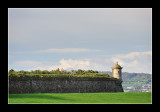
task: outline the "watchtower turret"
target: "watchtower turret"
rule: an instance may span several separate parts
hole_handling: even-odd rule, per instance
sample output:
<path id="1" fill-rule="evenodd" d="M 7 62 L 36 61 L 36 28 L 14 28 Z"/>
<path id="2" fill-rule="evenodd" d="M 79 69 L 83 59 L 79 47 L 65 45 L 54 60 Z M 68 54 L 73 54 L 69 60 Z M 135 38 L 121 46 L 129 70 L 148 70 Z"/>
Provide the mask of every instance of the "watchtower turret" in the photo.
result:
<path id="1" fill-rule="evenodd" d="M 115 66 L 112 67 L 112 76 L 115 78 L 122 80 L 122 70 L 123 66 L 122 68 L 118 63 L 117 61 L 115 65 Z"/>

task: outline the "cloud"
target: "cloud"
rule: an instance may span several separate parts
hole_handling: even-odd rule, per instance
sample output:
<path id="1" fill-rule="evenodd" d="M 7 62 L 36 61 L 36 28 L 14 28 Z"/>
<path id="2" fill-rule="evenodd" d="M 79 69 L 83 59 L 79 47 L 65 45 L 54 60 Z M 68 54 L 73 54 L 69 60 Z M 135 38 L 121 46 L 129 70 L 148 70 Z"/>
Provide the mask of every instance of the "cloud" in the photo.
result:
<path id="1" fill-rule="evenodd" d="M 71 53 L 84 52 L 93 52 L 102 51 L 100 50 L 95 50 L 84 48 L 51 48 L 53 49 L 48 49 L 44 50 L 36 51 L 36 53 Z"/>
<path id="2" fill-rule="evenodd" d="M 147 51 L 145 52 L 133 52 L 126 54 L 122 54 L 116 55 L 111 58 L 112 62 L 116 63 L 115 62 L 117 61 L 120 62 L 118 63 L 124 67 L 124 71 L 135 72 L 141 72 L 152 73 L 152 51 Z"/>
<path id="3" fill-rule="evenodd" d="M 27 61 L 21 61 L 15 62 L 16 67 L 17 66 L 30 67 L 36 67 L 36 66 L 41 64 L 41 62 L 35 61 L 25 60 Z"/>
<path id="4" fill-rule="evenodd" d="M 74 60 L 70 59 L 66 60 L 65 59 L 61 59 L 59 62 L 59 65 L 53 66 L 52 68 L 56 69 L 57 68 L 70 69 L 86 69 L 84 70 L 89 69 L 90 65 L 90 64 L 89 60 L 82 60 L 84 59 L 80 60 Z"/>
<path id="5" fill-rule="evenodd" d="M 10 42 L 15 44 L 13 45 L 15 45 L 19 44 L 24 45 L 32 44 L 34 47 L 35 43 L 37 45 L 41 45 L 45 43 L 49 44 L 53 44 L 53 42 L 55 42 L 61 44 L 62 41 L 56 41 L 61 39 L 68 38 L 66 39 L 70 44 L 69 40 L 73 40 L 75 38 L 80 41 L 84 39 L 89 40 L 93 38 L 97 38 L 98 39 L 103 38 L 108 40 L 109 38 L 111 39 L 116 38 L 121 34 L 121 39 L 126 40 L 126 38 L 131 37 L 132 37 L 133 33 L 137 35 L 137 32 L 144 30 L 145 31 L 151 30 L 151 17 L 152 9 L 150 8 L 141 9 L 137 8 L 131 9 L 132 8 L 126 9 L 128 8 L 122 9 L 123 8 L 117 9 L 109 9 L 103 8 L 105 9 L 98 8 L 86 9 L 88 8 L 82 9 L 83 8 L 77 9 L 61 9 L 63 8 L 55 9 L 56 8 L 50 9 L 16 9 L 10 8 L 9 11 L 9 34 Z M 127 33 L 129 35 L 125 36 Z M 124 33 L 125 35 L 122 35 Z M 138 36 L 135 37 L 138 38 Z"/>
<path id="6" fill-rule="evenodd" d="M 93 61 L 89 59 L 81 59 L 77 60 L 69 59 L 61 59 L 58 64 L 48 66 L 48 69 L 47 66 L 43 67 L 42 66 L 40 67 L 33 68 L 36 69 L 46 70 L 44 69 L 50 70 L 54 70 L 58 68 L 62 69 L 60 68 L 62 68 L 66 70 L 75 70 L 80 69 L 87 70 L 91 69 L 93 70 L 97 70 L 102 71 L 100 70 L 105 70 L 106 67 L 107 69 L 106 65 L 105 65 L 102 63 L 91 62 Z"/>
<path id="7" fill-rule="evenodd" d="M 128 58 L 126 59 L 133 59 L 137 57 L 151 56 L 152 55 L 152 51 L 148 51 L 144 52 L 133 52 L 126 54 L 120 54 L 115 56 L 122 59 Z"/>
<path id="8" fill-rule="evenodd" d="M 103 50 L 92 49 L 82 48 L 51 48 L 49 49 L 41 50 L 26 52 L 18 52 L 16 53 L 24 54 L 37 53 L 75 53 L 88 52 L 99 52 Z"/>
<path id="9" fill-rule="evenodd" d="M 58 68 L 62 68 L 66 70 L 70 70 L 75 69 L 73 70 L 82 69 L 87 70 L 89 69 L 101 71 L 111 71 L 111 67 L 114 66 L 114 65 L 117 60 L 119 64 L 123 67 L 122 71 L 125 72 L 134 72 L 152 73 L 152 51 L 147 51 L 145 52 L 132 52 L 125 54 L 119 54 L 112 56 L 108 58 L 103 58 L 77 59 L 62 59 L 55 63 L 56 62 L 47 62 L 29 61 L 20 61 L 15 63 L 14 65 L 21 67 L 27 67 L 31 70 L 37 70 L 35 69 L 46 70 L 54 70 Z"/>
<path id="10" fill-rule="evenodd" d="M 39 70 L 37 69 L 44 70 L 49 70 L 50 67 L 54 64 L 56 63 L 52 62 L 44 62 L 29 60 L 26 60 L 22 61 L 18 61 L 10 65 L 9 67 L 11 70 L 13 66 L 13 69 L 16 68 L 20 70 L 29 70 L 27 71 L 34 70 Z M 22 69 L 23 68 L 25 69 Z"/>
<path id="11" fill-rule="evenodd" d="M 66 70 L 70 70 L 75 69 L 73 70 L 81 69 L 86 70 L 90 69 L 95 70 L 101 70 L 101 68 L 105 67 L 101 64 L 90 61 L 92 60 L 86 59 L 81 59 L 77 60 L 69 59 L 60 59 L 58 63 L 46 62 L 31 61 L 27 60 L 29 61 L 19 61 L 15 63 L 14 62 L 14 66 L 24 68 L 28 67 L 26 68 L 29 70 L 38 70 L 36 69 L 45 70 L 54 70 L 58 68 L 62 69 L 60 68 L 62 68 Z"/>
<path id="12" fill-rule="evenodd" d="M 137 72 L 152 73 L 152 67 L 151 69 L 152 64 L 152 60 L 151 62 L 152 56 L 152 51 L 148 51 L 144 52 L 132 52 L 125 54 L 119 54 L 112 56 L 109 58 L 107 58 L 87 59 L 74 60 L 70 59 L 65 60 L 65 59 L 60 60 L 58 65 L 56 66 L 51 67 L 54 68 L 63 68 L 68 70 L 73 69 L 82 69 L 86 70 L 89 69 L 101 71 L 111 71 L 111 67 L 114 66 L 114 65 L 117 60 L 122 67 L 123 67 L 123 71 L 126 72 Z"/>

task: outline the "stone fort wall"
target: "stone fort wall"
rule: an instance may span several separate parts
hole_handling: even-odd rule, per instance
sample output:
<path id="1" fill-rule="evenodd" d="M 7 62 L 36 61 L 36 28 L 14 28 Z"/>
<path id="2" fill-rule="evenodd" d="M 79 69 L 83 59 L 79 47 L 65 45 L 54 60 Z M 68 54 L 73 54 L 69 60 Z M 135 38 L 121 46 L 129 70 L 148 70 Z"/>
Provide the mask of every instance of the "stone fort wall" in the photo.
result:
<path id="1" fill-rule="evenodd" d="M 123 92 L 123 89 L 121 83 L 123 83 L 119 80 L 117 79 L 113 79 L 95 78 L 75 78 L 63 79 L 56 78 L 52 79 L 45 80 L 41 79 L 27 79 L 9 80 L 9 92 L 10 94 L 25 93 L 82 93 L 107 92 Z"/>

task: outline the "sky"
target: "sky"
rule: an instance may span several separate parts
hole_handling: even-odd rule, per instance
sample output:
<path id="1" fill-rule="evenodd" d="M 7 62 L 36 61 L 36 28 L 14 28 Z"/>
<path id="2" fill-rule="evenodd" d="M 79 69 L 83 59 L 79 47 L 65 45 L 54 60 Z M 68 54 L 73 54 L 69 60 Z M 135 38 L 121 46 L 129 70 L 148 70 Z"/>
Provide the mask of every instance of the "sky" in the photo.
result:
<path id="1" fill-rule="evenodd" d="M 36 69 L 45 70 L 54 70 L 58 68 L 62 68 L 66 70 L 75 70 L 80 69 L 87 70 L 89 69 L 101 71 L 111 71 L 111 67 L 115 65 L 116 62 L 123 67 L 122 72 L 148 73 L 152 73 L 152 8 L 9 8 L 8 11 L 8 70 L 13 69 L 18 71 L 21 70 L 38 70 Z"/>

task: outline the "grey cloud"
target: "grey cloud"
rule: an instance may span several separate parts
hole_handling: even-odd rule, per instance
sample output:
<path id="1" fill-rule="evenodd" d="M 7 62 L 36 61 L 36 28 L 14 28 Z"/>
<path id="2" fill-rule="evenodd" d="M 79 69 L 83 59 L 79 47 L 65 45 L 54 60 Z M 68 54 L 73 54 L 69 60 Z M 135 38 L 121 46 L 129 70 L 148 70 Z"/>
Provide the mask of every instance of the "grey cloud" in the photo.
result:
<path id="1" fill-rule="evenodd" d="M 13 37 L 9 37 L 13 40 L 23 42 L 32 40 L 35 41 L 39 39 L 39 41 L 43 41 L 45 39 L 51 39 L 53 40 L 59 38 L 66 37 L 66 35 L 68 39 L 77 38 L 79 37 L 79 34 L 83 39 L 88 38 L 88 39 L 95 38 L 105 38 L 101 35 L 108 35 L 108 38 L 116 38 L 115 32 L 118 33 L 118 32 L 131 33 L 146 29 L 150 26 L 151 22 L 150 17 L 149 17 L 151 13 L 151 9 L 17 9 L 13 11 L 13 9 L 10 9 L 10 15 L 14 12 L 14 16 L 10 16 L 9 16 L 9 30 L 13 30 L 14 29 L 15 34 L 12 33 Z M 120 37 L 124 39 L 125 36 Z M 39 38 L 40 36 L 41 38 L 40 40 Z M 55 37 L 53 38 L 50 37 Z M 13 38 L 18 38 L 16 39 Z"/>

